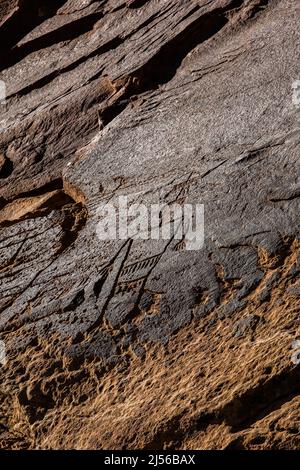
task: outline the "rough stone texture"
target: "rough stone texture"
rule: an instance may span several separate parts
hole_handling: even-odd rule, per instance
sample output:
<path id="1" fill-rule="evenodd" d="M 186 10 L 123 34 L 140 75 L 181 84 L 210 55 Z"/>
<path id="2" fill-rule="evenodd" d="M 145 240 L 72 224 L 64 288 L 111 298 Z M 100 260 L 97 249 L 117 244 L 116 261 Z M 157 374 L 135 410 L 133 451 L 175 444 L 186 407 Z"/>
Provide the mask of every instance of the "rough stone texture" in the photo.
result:
<path id="1" fill-rule="evenodd" d="M 299 3 L 295 0 L 55 0 L 0 1 L 1 78 L 7 85 L 7 100 L 1 106 L 0 171 L 0 336 L 7 348 L 7 364 L 1 366 L 1 399 L 0 444 L 1 448 L 46 449 L 294 449 L 300 446 L 300 367 L 291 361 L 293 342 L 299 338 L 300 243 L 299 238 L 299 167 L 300 111 L 292 99 L 292 82 L 300 78 Z M 184 251 L 184 240 L 100 242 L 96 235 L 99 205 L 125 194 L 134 202 L 204 203 L 205 207 L 205 246 L 199 251 Z"/>

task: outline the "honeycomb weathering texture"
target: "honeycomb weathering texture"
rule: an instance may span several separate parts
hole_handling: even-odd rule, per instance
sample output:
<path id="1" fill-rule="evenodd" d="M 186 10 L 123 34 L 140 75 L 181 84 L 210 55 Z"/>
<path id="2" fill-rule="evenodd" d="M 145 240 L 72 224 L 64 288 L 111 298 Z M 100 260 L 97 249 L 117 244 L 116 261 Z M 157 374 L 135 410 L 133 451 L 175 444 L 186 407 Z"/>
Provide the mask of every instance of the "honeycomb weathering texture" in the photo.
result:
<path id="1" fill-rule="evenodd" d="M 0 79 L 7 95 L 0 102 L 0 339 L 6 350 L 0 368 L 0 448 L 13 449 L 300 449 L 300 354 L 299 299 L 300 295 L 299 154 L 300 132 L 300 6 L 297 0 L 34 0 L 0 0 Z M 192 251 L 186 250 L 185 240 L 99 240 L 96 232 L 100 207 L 123 196 L 150 206 L 156 203 L 158 194 L 165 204 L 205 204 L 204 248 Z"/>

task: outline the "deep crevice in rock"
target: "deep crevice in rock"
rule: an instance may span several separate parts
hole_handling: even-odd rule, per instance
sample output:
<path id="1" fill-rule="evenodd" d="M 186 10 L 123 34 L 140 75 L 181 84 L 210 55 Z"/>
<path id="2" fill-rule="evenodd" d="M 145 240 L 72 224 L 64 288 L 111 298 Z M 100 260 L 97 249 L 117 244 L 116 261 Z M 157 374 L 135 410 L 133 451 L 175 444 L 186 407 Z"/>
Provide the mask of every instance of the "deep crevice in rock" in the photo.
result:
<path id="1" fill-rule="evenodd" d="M 31 53 L 51 46 L 60 42 L 73 40 L 91 30 L 96 22 L 102 18 L 104 13 L 100 12 L 94 13 L 67 24 L 55 30 L 50 32 L 19 46 L 15 46 L 6 60 L 3 60 L 1 64 L 1 70 L 5 69 L 14 65 L 25 57 Z"/>
<path id="2" fill-rule="evenodd" d="M 174 38 L 164 45 L 161 48 L 149 61 L 129 77 L 129 83 L 124 94 L 119 102 L 115 103 L 104 111 L 103 116 L 104 125 L 108 124 L 124 110 L 132 97 L 156 89 L 172 80 L 185 57 L 197 46 L 213 37 L 225 27 L 229 21 L 228 13 L 241 7 L 245 1 L 242 0 L 234 0 L 225 8 L 220 8 L 199 17 Z"/>
<path id="3" fill-rule="evenodd" d="M 118 47 L 123 41 L 120 37 L 116 37 L 101 46 L 86 56 L 84 56 L 64 67 L 56 70 L 52 72 L 23 88 L 17 92 L 12 94 L 8 96 L 8 98 L 21 97 L 26 95 L 37 89 L 41 88 L 49 83 L 62 73 L 66 73 L 71 71 L 89 59 L 99 56 L 105 53 Z M 102 75 L 103 69 L 92 79 L 95 79 Z"/>
<path id="4" fill-rule="evenodd" d="M 59 8 L 65 4 L 67 0 L 51 0 L 51 2 L 44 0 L 41 1 L 37 0 L 26 1 L 28 0 L 19 0 L 18 9 L 3 25 L 0 29 L 0 43 L 2 46 L 0 52 L 0 60 L 1 64 L 0 69 L 3 70 L 6 66 L 6 61 L 11 53 L 10 50 L 24 37 L 37 26 L 47 19 L 55 15 Z"/>
<path id="5" fill-rule="evenodd" d="M 5 179 L 12 175 L 14 169 L 14 165 L 12 161 L 9 158 L 5 157 L 5 161 L 0 171 L 0 179 Z"/>

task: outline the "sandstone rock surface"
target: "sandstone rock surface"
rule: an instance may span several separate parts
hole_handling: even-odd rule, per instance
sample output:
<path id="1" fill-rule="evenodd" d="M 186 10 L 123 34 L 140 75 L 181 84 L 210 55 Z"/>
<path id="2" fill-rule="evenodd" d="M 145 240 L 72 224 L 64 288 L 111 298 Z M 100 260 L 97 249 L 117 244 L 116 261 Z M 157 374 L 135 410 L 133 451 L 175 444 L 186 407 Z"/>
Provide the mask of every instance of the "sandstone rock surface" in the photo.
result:
<path id="1" fill-rule="evenodd" d="M 6 361 L 2 361 L 0 395 L 0 448 L 13 449 L 295 449 L 300 447 L 300 371 L 295 343 L 300 337 L 299 322 L 300 268 L 299 177 L 300 109 L 292 86 L 300 77 L 299 3 L 294 0 L 54 0 L 0 1 L 0 78 L 6 85 L 6 100 L 0 103 L 0 339 L 6 347 Z M 96 232 L 101 204 L 117 202 L 120 195 L 135 203 L 205 204 L 205 244 L 201 250 L 185 251 L 185 240 L 124 240 L 100 241 Z"/>

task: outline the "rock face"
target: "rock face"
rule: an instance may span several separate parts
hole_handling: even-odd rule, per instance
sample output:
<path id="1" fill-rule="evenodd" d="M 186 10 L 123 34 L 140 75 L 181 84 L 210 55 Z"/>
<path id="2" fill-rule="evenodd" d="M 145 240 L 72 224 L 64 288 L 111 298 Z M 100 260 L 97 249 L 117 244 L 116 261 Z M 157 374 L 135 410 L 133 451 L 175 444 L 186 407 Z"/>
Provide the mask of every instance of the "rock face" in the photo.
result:
<path id="1" fill-rule="evenodd" d="M 1 79 L 6 88 L 6 99 L 1 101 L 0 176 L 0 336 L 7 360 L 2 357 L 0 442 L 3 449 L 294 449 L 300 447 L 300 369 L 298 355 L 300 297 L 299 176 L 300 106 L 296 88 L 300 73 L 299 4 L 294 0 L 51 0 L 0 1 Z M 187 251 L 186 239 L 152 240 L 99 240 L 99 208 L 108 202 L 117 204 L 121 195 L 138 204 L 204 204 L 204 247 Z"/>

